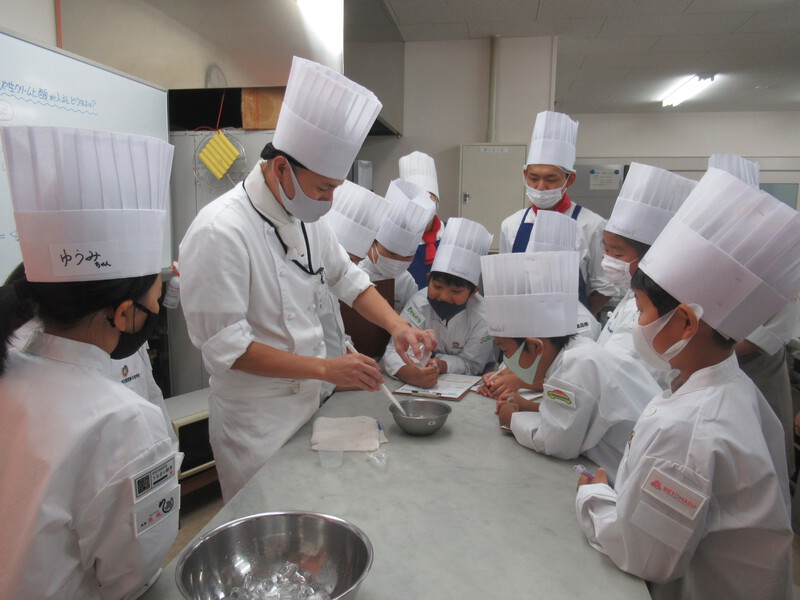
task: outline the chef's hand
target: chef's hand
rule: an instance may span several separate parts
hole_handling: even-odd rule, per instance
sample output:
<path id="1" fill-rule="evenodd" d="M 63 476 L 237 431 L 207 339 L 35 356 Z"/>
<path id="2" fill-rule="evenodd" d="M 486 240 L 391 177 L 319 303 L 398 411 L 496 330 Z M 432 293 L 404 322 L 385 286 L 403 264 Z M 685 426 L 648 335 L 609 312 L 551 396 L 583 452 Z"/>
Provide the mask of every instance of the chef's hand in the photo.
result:
<path id="1" fill-rule="evenodd" d="M 384 380 L 376 361 L 362 354 L 356 353 L 349 353 L 325 360 L 326 372 L 324 379 L 338 386 L 352 386 L 356 389 L 378 391 Z"/>
<path id="2" fill-rule="evenodd" d="M 409 365 L 405 365 L 400 368 L 395 375 L 399 379 L 405 383 L 418 387 L 426 389 L 430 389 L 436 385 L 438 381 L 439 370 L 435 361 L 430 361 L 425 369 L 420 369 L 414 366 Z"/>
<path id="3" fill-rule="evenodd" d="M 515 413 L 519 411 L 519 407 L 515 402 L 505 401 L 498 402 L 496 413 L 498 414 L 500 426 L 510 427 L 512 416 Z"/>
<path id="4" fill-rule="evenodd" d="M 607 475 L 605 469 L 601 468 L 600 467 L 592 479 L 585 475 L 580 475 L 577 486 L 578 488 L 583 485 L 590 484 L 601 483 L 608 484 Z"/>
<path id="5" fill-rule="evenodd" d="M 410 345 L 421 343 L 424 345 L 425 354 L 429 356 L 437 349 L 437 343 L 435 335 L 432 330 L 420 330 L 410 326 L 404 321 L 404 325 L 397 328 L 392 334 L 395 347 L 397 353 L 407 365 L 414 366 L 411 360 L 406 354 Z M 417 356 L 419 360 L 423 356 Z"/>

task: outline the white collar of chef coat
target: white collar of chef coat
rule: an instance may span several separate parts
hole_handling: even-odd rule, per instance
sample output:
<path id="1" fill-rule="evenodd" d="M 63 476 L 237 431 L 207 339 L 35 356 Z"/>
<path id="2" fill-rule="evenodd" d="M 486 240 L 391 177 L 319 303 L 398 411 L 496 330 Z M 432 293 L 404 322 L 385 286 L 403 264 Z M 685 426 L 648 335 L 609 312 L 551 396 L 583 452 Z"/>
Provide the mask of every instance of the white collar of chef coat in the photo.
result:
<path id="1" fill-rule="evenodd" d="M 256 210 L 273 224 L 287 248 L 287 260 L 294 260 L 305 255 L 305 244 L 300 225 L 300 221 L 286 211 L 284 207 L 280 204 L 266 185 L 261 165 L 264 161 L 260 161 L 244 181 L 245 190 L 251 202 Z"/>
<path id="2" fill-rule="evenodd" d="M 740 371 L 737 359 L 733 351 L 729 357 L 717 364 L 699 370 L 693 373 L 685 383 L 671 395 L 676 396 L 715 386 L 722 385 L 733 379 Z"/>
<path id="3" fill-rule="evenodd" d="M 111 371 L 112 366 L 110 355 L 96 345 L 78 341 L 46 333 L 42 330 L 37 330 L 32 333 L 28 342 L 24 347 L 24 352 L 59 362 L 72 364 L 100 371 L 107 376 Z"/>

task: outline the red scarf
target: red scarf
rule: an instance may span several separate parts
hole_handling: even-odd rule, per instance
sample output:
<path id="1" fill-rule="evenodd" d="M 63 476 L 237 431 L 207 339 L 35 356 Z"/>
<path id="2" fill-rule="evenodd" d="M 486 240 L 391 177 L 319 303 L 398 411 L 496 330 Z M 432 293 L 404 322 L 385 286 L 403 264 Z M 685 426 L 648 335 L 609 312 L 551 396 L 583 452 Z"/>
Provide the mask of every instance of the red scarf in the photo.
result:
<path id="1" fill-rule="evenodd" d="M 565 193 L 561 200 L 551 209 L 545 209 L 550 210 L 560 213 L 565 213 L 570 208 L 571 204 L 568 194 Z M 538 209 L 535 205 L 531 204 L 532 209 L 534 214 L 538 214 Z"/>
<path id="2" fill-rule="evenodd" d="M 442 225 L 441 221 L 435 214 L 433 221 L 433 225 L 431 231 L 424 232 L 422 236 L 422 240 L 426 245 L 425 262 L 426 266 L 432 264 L 436 253 L 436 245 L 437 235 Z"/>

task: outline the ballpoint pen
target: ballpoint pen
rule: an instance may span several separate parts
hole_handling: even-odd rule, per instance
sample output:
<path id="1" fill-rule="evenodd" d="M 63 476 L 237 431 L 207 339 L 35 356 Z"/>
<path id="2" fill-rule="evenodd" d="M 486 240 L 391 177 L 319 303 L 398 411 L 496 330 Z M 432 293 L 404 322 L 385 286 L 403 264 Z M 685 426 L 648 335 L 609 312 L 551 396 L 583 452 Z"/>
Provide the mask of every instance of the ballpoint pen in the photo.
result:
<path id="1" fill-rule="evenodd" d="M 585 476 L 590 480 L 594 479 L 595 476 L 590 472 L 586 470 L 584 466 L 579 464 L 577 464 L 572 467 L 574 471 L 581 475 Z"/>

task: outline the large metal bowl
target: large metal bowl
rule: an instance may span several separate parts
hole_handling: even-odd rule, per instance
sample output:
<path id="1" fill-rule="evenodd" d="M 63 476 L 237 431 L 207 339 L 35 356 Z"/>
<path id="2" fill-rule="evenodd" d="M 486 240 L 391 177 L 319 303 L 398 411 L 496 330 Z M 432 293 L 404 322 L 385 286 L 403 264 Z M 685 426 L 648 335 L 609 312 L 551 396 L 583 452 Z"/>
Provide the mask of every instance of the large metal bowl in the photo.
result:
<path id="1" fill-rule="evenodd" d="M 355 598 L 359 586 L 369 572 L 373 558 L 373 549 L 370 541 L 363 531 L 343 519 L 322 514 L 303 512 L 276 512 L 253 515 L 224 524 L 201 537 L 183 551 L 176 568 L 176 584 L 183 597 L 189 600 L 216 600 L 227 597 L 235 587 L 241 588 L 247 579 L 252 582 L 269 580 L 287 561 L 311 572 L 314 579 L 333 599 Z"/>
<path id="2" fill-rule="evenodd" d="M 393 403 L 389 408 L 397 425 L 407 433 L 420 436 L 432 434 L 441 429 L 452 410 L 451 406 L 442 402 L 423 399 L 399 400 L 401 405 L 407 414 L 403 415 Z"/>

